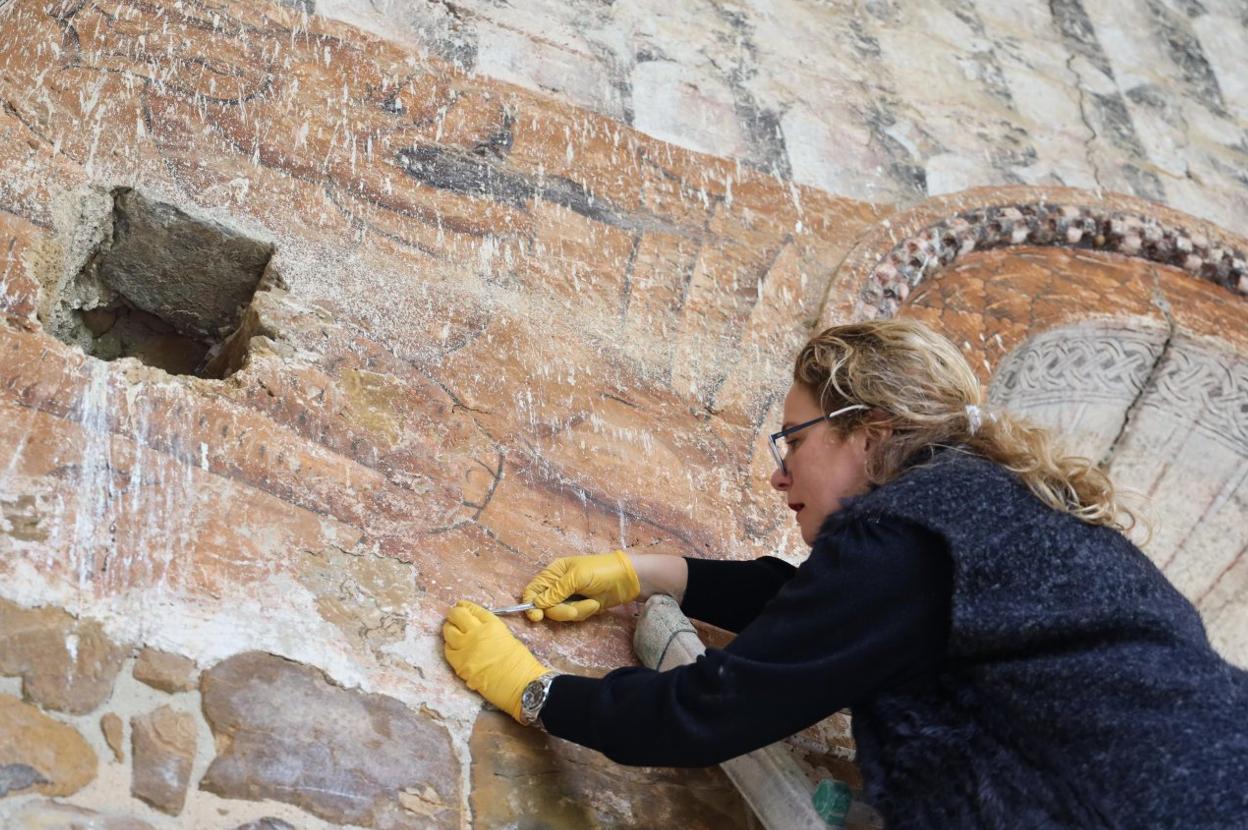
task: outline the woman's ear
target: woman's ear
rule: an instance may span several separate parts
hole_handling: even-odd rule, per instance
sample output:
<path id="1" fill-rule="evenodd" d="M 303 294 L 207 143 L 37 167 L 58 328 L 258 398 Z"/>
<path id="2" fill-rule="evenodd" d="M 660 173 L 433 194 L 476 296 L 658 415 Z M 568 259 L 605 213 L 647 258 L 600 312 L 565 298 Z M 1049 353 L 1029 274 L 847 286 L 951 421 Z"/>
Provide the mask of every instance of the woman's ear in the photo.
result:
<path id="1" fill-rule="evenodd" d="M 886 421 L 878 420 L 870 420 L 865 423 L 862 429 L 865 436 L 864 452 L 868 455 L 876 451 L 879 446 L 890 438 L 892 434 L 892 427 Z"/>

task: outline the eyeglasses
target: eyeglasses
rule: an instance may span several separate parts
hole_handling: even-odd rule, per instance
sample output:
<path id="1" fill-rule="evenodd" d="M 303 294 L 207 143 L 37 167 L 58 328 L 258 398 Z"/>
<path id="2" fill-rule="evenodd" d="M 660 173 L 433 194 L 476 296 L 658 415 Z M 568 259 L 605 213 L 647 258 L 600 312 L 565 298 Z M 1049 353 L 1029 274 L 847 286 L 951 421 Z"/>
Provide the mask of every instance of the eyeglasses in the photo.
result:
<path id="1" fill-rule="evenodd" d="M 785 459 L 786 451 L 781 450 L 778 442 L 799 431 L 824 421 L 854 410 L 864 410 L 870 408 L 864 405 L 851 405 L 803 423 L 792 426 L 770 435 L 769 440 L 769 447 L 778 467 L 784 475 L 788 475 Z"/>

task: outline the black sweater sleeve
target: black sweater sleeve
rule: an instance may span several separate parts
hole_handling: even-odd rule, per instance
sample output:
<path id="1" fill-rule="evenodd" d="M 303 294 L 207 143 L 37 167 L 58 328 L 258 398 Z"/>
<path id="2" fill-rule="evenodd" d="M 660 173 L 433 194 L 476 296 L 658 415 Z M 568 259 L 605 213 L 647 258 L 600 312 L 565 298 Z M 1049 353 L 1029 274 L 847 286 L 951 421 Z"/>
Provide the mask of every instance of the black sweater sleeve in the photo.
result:
<path id="1" fill-rule="evenodd" d="M 688 577 L 681 609 L 686 616 L 738 633 L 751 623 L 798 569 L 779 558 L 769 556 L 753 560 L 741 561 L 722 561 L 692 558 L 687 557 Z"/>
<path id="2" fill-rule="evenodd" d="M 621 668 L 599 679 L 563 675 L 555 679 L 541 717 L 550 734 L 599 750 L 620 764 L 706 767 L 774 742 L 885 689 L 934 668 L 944 656 L 951 598 L 952 562 L 940 537 L 908 523 L 862 521 L 848 524 L 834 535 L 822 537 L 810 556 L 749 626 L 724 650 L 710 649 L 693 663 L 661 673 L 640 667 Z"/>

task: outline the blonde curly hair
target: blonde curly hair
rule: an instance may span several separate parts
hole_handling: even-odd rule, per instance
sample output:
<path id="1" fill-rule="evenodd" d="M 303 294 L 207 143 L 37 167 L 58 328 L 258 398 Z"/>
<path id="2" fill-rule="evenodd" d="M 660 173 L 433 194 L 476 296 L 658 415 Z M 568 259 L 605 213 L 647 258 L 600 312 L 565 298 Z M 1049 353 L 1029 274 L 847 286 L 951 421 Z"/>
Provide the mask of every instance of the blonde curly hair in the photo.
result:
<path id="1" fill-rule="evenodd" d="M 867 462 L 867 478 L 877 486 L 894 478 L 922 451 L 937 447 L 950 447 L 992 460 L 1014 473 L 1042 502 L 1093 525 L 1104 525 L 1126 533 L 1143 519 L 1120 502 L 1111 479 L 1091 459 L 1063 454 L 1048 431 L 1000 410 L 981 417 L 981 384 L 956 346 L 924 324 L 911 320 L 891 319 L 835 326 L 814 335 L 797 354 L 793 381 L 810 391 L 826 414 L 856 403 L 870 408 L 853 412 L 829 422 L 843 436 L 863 426 L 892 429 L 888 439 L 878 442 Z"/>

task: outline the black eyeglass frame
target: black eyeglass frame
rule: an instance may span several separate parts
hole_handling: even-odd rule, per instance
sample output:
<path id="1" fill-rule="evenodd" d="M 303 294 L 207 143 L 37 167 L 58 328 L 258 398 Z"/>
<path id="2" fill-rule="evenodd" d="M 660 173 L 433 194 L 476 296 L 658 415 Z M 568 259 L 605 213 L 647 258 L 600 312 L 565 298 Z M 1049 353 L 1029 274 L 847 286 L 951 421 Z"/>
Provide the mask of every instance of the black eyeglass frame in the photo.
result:
<path id="1" fill-rule="evenodd" d="M 870 409 L 865 405 L 858 404 L 845 407 L 800 424 L 795 425 L 769 435 L 769 448 L 778 467 L 784 475 L 788 475 L 787 467 L 785 463 L 784 456 L 779 447 L 778 441 L 804 429 L 850 411 Z"/>

